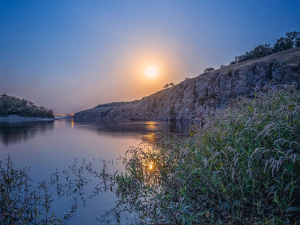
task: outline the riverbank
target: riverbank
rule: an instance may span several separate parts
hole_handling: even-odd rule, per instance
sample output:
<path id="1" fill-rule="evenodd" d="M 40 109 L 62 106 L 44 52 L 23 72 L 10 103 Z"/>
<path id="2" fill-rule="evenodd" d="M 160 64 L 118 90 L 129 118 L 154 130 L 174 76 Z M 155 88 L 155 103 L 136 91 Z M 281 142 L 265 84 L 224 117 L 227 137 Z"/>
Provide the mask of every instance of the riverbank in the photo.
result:
<path id="1" fill-rule="evenodd" d="M 54 118 L 38 117 L 23 117 L 15 115 L 10 115 L 6 117 L 0 117 L 0 122 L 8 122 L 12 123 L 25 122 L 41 122 L 54 121 Z"/>
<path id="2" fill-rule="evenodd" d="M 204 127 L 192 126 L 189 131 L 190 137 L 182 137 L 170 134 L 164 134 L 158 135 L 156 145 L 153 149 L 137 147 L 128 150 L 123 160 L 127 171 L 123 174 L 111 175 L 112 179 L 116 179 L 116 193 L 119 198 L 113 211 L 117 217 L 121 211 L 137 212 L 143 223 L 150 224 L 268 224 L 300 224 L 300 194 L 299 190 L 300 184 L 300 93 L 295 91 L 295 87 L 290 85 L 284 90 L 270 91 L 266 94 L 260 94 L 254 99 L 242 97 L 231 101 L 230 106 L 225 110 L 218 111 L 214 117 L 206 117 Z"/>

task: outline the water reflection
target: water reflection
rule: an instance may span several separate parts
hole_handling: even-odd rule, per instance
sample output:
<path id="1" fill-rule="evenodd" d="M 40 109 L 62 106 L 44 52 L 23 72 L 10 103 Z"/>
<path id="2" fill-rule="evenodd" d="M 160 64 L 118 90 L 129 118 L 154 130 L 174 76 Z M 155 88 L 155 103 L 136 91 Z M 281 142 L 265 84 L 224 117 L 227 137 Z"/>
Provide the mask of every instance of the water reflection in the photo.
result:
<path id="1" fill-rule="evenodd" d="M 87 163 L 92 162 L 93 166 L 96 171 L 100 171 L 103 167 L 102 159 L 106 160 L 108 172 L 112 173 L 125 171 L 123 164 L 117 159 L 124 155 L 130 146 L 137 146 L 142 141 L 149 143 L 156 131 L 163 131 L 177 133 L 186 133 L 190 123 L 182 122 L 158 122 L 154 121 L 112 122 L 102 122 L 94 123 L 74 122 L 70 120 L 57 120 L 53 122 L 17 123 L 10 124 L 6 123 L 0 123 L 0 160 L 5 160 L 8 154 L 11 155 L 14 164 L 16 168 L 23 168 L 27 166 L 31 167 L 30 176 L 36 184 L 44 180 L 48 180 L 56 170 L 61 171 L 65 171 L 73 165 L 75 157 L 80 162 L 84 159 Z M 102 224 L 96 222 L 96 218 L 102 215 L 114 205 L 110 204 L 117 199 L 114 193 L 106 192 L 100 194 L 94 198 L 87 201 L 83 204 L 78 204 L 78 210 L 67 224 Z M 73 199 L 66 196 L 58 200 L 56 199 L 51 207 L 53 207 L 53 211 L 61 213 L 60 215 L 69 210 L 73 203 Z M 86 196 L 90 195 L 99 181 L 93 177 L 90 177 L 90 183 L 85 190 Z M 155 169 L 154 163 L 148 168 Z"/>
<path id="2" fill-rule="evenodd" d="M 34 122 L 12 123 L 0 123 L 0 141 L 6 146 L 24 141 L 26 141 L 40 135 L 45 134 L 48 130 L 53 130 L 54 126 L 54 121 L 49 121 L 51 122 Z"/>
<path id="3" fill-rule="evenodd" d="M 96 133 L 101 136 L 105 136 L 113 138 L 128 138 L 137 137 L 143 141 L 150 142 L 154 142 L 154 136 L 156 132 L 165 132 L 178 133 L 182 134 L 187 133 L 188 128 L 191 124 L 187 121 L 173 122 L 149 121 L 136 121 L 120 122 L 114 121 L 96 122 L 75 122 L 75 124 L 73 120 L 59 120 L 54 122 L 58 124 L 64 124 L 68 127 L 72 128 L 83 129 Z M 22 142 L 40 135 L 44 134 L 48 131 L 54 129 L 54 123 L 52 120 L 51 122 L 36 122 L 14 123 L 0 123 L 0 142 L 7 146 L 16 143 Z"/>
<path id="4" fill-rule="evenodd" d="M 152 142 L 154 136 L 156 132 L 168 132 L 180 134 L 186 134 L 191 123 L 187 121 L 168 122 L 156 121 L 137 121 L 119 122 L 115 121 L 97 122 L 89 123 L 91 122 L 75 122 L 75 125 L 71 120 L 71 127 L 86 129 L 90 131 L 95 132 L 102 136 L 107 136 L 115 138 L 128 138 L 135 137 L 139 136 L 143 141 Z"/>

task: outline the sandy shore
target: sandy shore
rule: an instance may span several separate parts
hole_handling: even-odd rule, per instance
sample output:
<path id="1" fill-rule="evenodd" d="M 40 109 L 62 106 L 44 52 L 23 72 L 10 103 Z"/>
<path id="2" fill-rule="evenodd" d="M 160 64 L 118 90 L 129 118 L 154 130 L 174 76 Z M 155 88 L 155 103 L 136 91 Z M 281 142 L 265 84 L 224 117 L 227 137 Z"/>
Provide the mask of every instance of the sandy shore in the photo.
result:
<path id="1" fill-rule="evenodd" d="M 50 121 L 54 121 L 54 119 L 53 118 L 37 117 L 23 117 L 15 115 L 9 115 L 11 116 L 4 117 L 0 117 L 0 122 L 37 122 Z"/>

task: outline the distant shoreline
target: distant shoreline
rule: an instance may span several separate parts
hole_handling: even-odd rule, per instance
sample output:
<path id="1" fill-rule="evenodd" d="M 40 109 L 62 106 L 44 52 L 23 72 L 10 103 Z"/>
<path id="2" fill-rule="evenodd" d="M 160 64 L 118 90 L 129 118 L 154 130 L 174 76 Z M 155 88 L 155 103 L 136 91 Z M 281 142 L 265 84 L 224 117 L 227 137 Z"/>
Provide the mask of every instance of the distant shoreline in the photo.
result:
<path id="1" fill-rule="evenodd" d="M 10 115 L 6 117 L 1 117 L 0 115 L 0 122 L 13 122 L 11 123 L 20 122 L 43 122 L 54 121 L 54 118 L 38 117 L 23 117 L 15 115 Z"/>

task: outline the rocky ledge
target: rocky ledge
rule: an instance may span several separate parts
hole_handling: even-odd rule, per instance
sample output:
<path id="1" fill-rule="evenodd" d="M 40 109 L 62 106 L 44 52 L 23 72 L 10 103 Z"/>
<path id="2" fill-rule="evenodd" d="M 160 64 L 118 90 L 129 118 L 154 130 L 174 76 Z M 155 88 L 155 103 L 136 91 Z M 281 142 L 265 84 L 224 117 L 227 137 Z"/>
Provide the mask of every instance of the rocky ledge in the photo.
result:
<path id="1" fill-rule="evenodd" d="M 202 116 L 219 109 L 226 108 L 229 99 L 240 96 L 253 97 L 255 92 L 265 91 L 270 87 L 275 87 L 279 85 L 296 85 L 299 89 L 300 77 L 300 48 L 296 48 L 264 57 L 259 59 L 231 65 L 206 73 L 201 74 L 197 77 L 188 79 L 172 87 L 165 89 L 136 101 L 131 102 L 113 103 L 101 105 L 94 108 L 76 113 L 74 116 L 74 121 L 93 121 L 116 120 L 201 120 Z"/>

